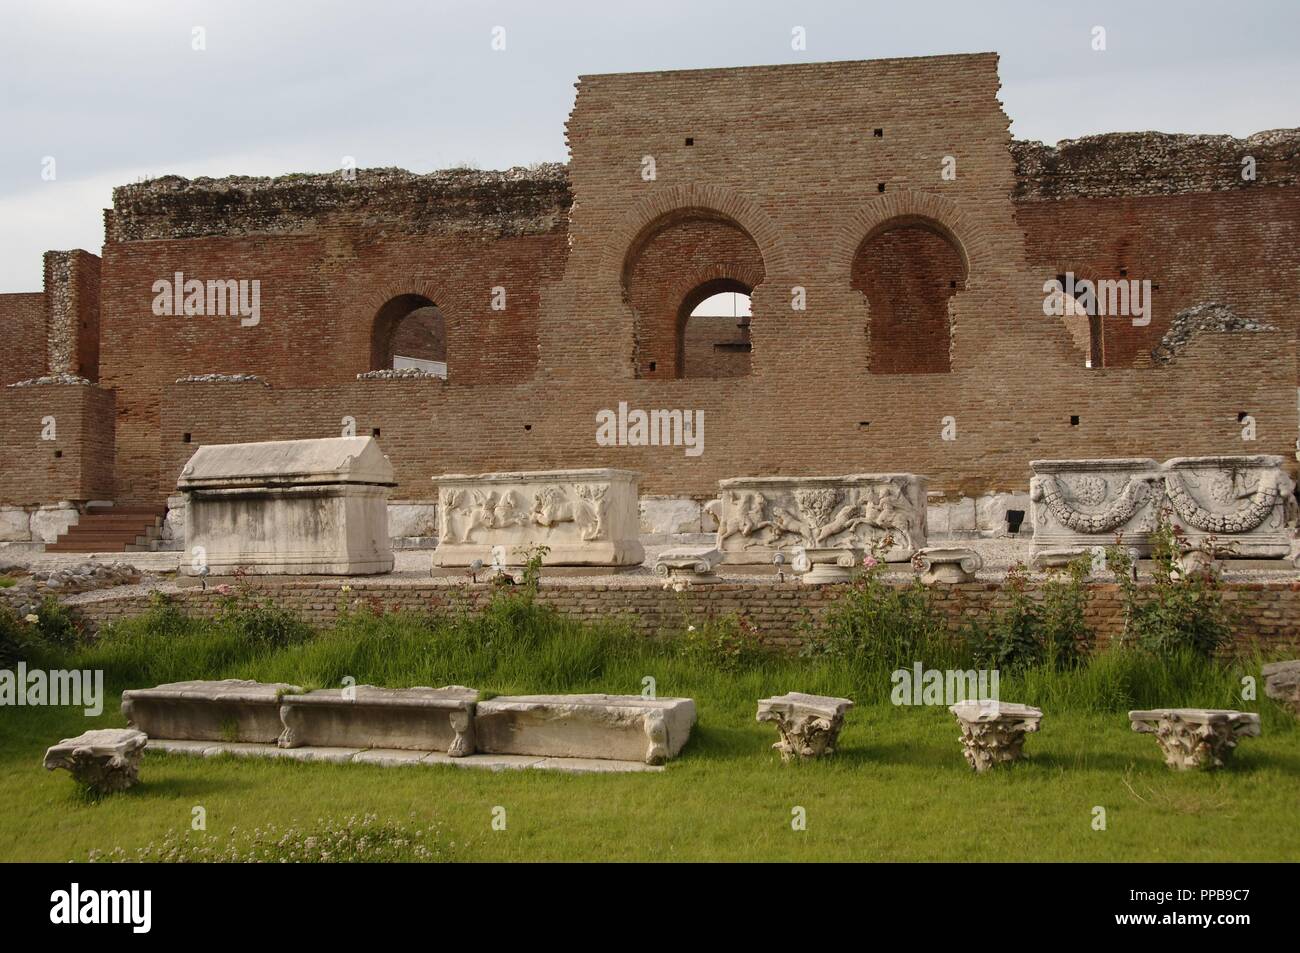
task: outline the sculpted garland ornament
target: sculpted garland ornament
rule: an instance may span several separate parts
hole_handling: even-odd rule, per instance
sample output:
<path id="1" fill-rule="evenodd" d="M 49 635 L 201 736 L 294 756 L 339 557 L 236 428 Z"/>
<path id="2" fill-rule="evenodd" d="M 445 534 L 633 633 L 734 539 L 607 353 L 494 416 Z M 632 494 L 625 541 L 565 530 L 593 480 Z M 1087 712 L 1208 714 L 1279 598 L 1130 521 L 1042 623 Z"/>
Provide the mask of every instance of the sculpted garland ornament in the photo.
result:
<path id="1" fill-rule="evenodd" d="M 1144 481 L 1128 479 L 1114 501 L 1102 511 L 1095 513 L 1086 513 L 1073 508 L 1067 500 L 1067 496 L 1055 475 L 1045 474 L 1039 478 L 1031 498 L 1044 503 L 1057 521 L 1074 531 L 1089 534 L 1110 532 L 1127 523 L 1150 497 L 1150 486 Z M 1096 503 L 1105 497 L 1105 481 L 1097 477 L 1086 477 L 1081 480 L 1100 482 L 1100 492 L 1094 483 L 1083 483 L 1076 492 L 1070 495 L 1082 502 Z"/>
<path id="2" fill-rule="evenodd" d="M 1266 474 L 1261 477 L 1255 490 L 1250 496 L 1246 505 L 1232 512 L 1218 513 L 1201 506 L 1190 493 L 1181 474 L 1167 473 L 1165 479 L 1168 500 L 1179 517 L 1196 529 L 1209 533 L 1235 533 L 1248 532 L 1261 526 L 1284 497 L 1276 474 Z M 1228 483 L 1228 491 L 1212 489 L 1212 493 L 1219 502 L 1225 502 L 1232 497 L 1232 484 Z"/>

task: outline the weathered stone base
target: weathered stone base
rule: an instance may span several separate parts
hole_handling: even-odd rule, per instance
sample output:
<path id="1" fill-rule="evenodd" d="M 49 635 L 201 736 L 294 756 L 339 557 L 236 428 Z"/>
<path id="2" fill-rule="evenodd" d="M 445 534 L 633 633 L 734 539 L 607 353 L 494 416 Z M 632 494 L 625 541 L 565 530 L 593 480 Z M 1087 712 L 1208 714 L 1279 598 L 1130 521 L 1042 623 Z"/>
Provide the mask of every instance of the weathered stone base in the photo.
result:
<path id="1" fill-rule="evenodd" d="M 373 765 L 386 767 L 447 765 L 496 771 L 532 769 L 580 774 L 599 773 L 660 772 L 665 768 L 638 761 L 497 754 L 475 754 L 456 758 L 444 752 L 403 749 L 304 746 L 295 748 L 282 748 L 275 745 L 150 739 L 145 750 L 152 753 L 215 757 L 224 755 L 325 763 Z"/>
<path id="2" fill-rule="evenodd" d="M 960 584 L 973 581 L 975 574 L 983 565 L 982 558 L 972 550 L 958 547 L 927 547 L 917 552 L 912 559 L 912 565 L 921 575 L 921 580 L 924 585 L 945 584 Z"/>
<path id="3" fill-rule="evenodd" d="M 593 694 L 568 695 L 503 696 L 477 703 L 475 725 L 479 751 L 490 753 L 643 761 L 648 764 L 660 764 L 678 754 L 686 743 L 696 718 L 694 701 L 682 698 L 649 699 L 638 696 Z"/>

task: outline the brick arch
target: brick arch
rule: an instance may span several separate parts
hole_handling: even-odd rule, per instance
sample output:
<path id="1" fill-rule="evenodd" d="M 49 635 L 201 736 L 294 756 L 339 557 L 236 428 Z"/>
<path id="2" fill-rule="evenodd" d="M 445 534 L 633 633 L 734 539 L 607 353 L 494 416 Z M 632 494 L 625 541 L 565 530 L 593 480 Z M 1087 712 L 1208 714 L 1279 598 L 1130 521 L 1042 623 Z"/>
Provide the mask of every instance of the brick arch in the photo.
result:
<path id="1" fill-rule="evenodd" d="M 961 254 L 968 279 L 994 261 L 986 234 L 953 201 L 931 193 L 911 191 L 901 191 L 873 200 L 853 214 L 839 229 L 828 262 L 848 282 L 853 262 L 862 246 L 885 230 L 903 225 L 915 225 L 930 228 L 947 238 Z"/>
<path id="2" fill-rule="evenodd" d="M 412 279 L 385 283 L 367 294 L 360 305 L 360 313 L 365 316 L 368 345 L 369 365 L 365 370 L 386 369 L 386 353 L 399 324 L 415 307 L 431 305 L 436 306 L 442 315 L 443 347 L 446 355 L 453 353 L 452 336 L 452 321 L 444 309 L 447 299 L 442 288 L 433 282 L 419 279 Z M 406 300 L 414 305 L 402 315 L 393 315 L 392 305 L 400 300 Z"/>
<path id="3" fill-rule="evenodd" d="M 692 344 L 688 345 L 684 301 L 703 286 L 719 282 L 744 285 L 749 293 L 765 279 L 766 265 L 760 245 L 742 223 L 714 209 L 690 206 L 673 209 L 643 225 L 627 248 L 620 268 L 622 298 L 632 316 L 633 361 L 636 377 L 679 378 L 686 375 L 687 351 L 694 355 L 692 376 L 742 376 L 749 372 L 748 330 L 743 331 L 743 342 L 726 333 L 714 340 L 721 328 L 703 325 L 692 326 Z M 744 356 L 741 360 L 736 345 L 741 344 Z"/>
<path id="4" fill-rule="evenodd" d="M 694 214 L 712 215 L 730 221 L 748 233 L 758 247 L 768 272 L 789 272 L 789 267 L 781 230 L 755 202 L 734 192 L 714 185 L 694 183 L 657 189 L 634 207 L 612 232 L 603 256 L 602 270 L 617 277 L 622 287 L 627 265 L 645 239 L 673 217 Z"/>

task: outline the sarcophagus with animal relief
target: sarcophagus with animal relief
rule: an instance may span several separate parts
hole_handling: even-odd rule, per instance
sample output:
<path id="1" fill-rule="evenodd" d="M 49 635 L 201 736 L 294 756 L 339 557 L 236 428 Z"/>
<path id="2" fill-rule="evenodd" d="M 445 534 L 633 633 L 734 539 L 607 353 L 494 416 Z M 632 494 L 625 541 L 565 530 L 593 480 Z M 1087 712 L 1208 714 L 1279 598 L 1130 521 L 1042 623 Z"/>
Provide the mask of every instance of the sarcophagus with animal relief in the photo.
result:
<path id="1" fill-rule="evenodd" d="M 875 552 L 890 562 L 908 561 L 917 550 L 926 547 L 926 478 L 906 473 L 805 477 L 743 477 L 719 481 L 720 498 L 708 506 L 719 521 L 718 544 L 725 564 L 771 564 L 777 552 L 791 553 L 796 546 L 811 549 L 843 548 L 868 554 Z"/>
<path id="2" fill-rule="evenodd" d="M 601 468 L 595 469 L 502 472 L 473 475 L 451 474 L 433 478 L 439 489 L 439 544 L 432 559 L 435 567 L 468 567 L 477 559 L 489 566 L 494 547 L 504 547 L 507 565 L 521 565 L 534 547 L 547 547 L 544 565 L 595 566 L 636 566 L 645 559 L 639 539 L 638 490 L 641 473 L 629 470 Z"/>

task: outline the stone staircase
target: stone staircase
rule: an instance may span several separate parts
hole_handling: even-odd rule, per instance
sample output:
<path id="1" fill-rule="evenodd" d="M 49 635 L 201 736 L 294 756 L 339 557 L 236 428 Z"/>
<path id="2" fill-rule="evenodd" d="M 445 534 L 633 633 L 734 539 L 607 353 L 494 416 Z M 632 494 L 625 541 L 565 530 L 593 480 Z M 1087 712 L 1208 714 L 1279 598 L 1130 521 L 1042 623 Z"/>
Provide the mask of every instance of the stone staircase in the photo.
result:
<path id="1" fill-rule="evenodd" d="M 159 537 L 166 510 L 165 504 L 152 505 L 132 505 L 105 507 L 92 507 L 73 525 L 53 543 L 46 546 L 44 552 L 138 552 L 150 550 L 150 542 Z"/>

